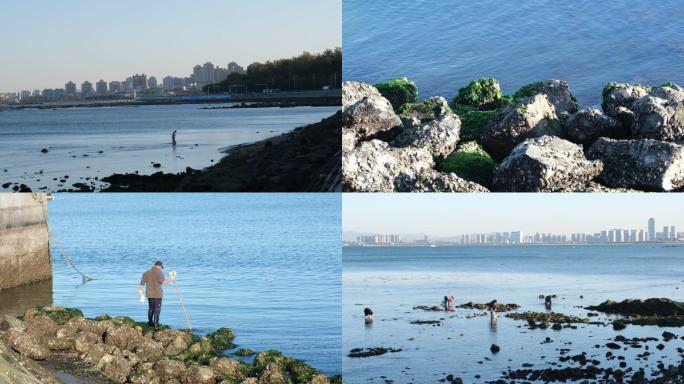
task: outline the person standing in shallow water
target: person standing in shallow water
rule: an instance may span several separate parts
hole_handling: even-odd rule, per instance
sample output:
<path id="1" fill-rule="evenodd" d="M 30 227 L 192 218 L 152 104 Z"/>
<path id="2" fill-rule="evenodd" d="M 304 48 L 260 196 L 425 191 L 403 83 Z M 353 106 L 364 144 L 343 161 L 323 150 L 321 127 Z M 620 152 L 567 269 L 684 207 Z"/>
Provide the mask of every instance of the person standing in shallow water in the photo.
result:
<path id="1" fill-rule="evenodd" d="M 148 299 L 148 325 L 153 326 L 159 326 L 159 319 L 161 308 L 163 293 L 162 285 L 167 285 L 174 277 L 173 273 L 167 278 L 164 277 L 162 261 L 157 261 L 152 268 L 143 273 L 140 283 L 139 292 L 142 292 L 143 288 L 146 288 L 146 295 Z"/>
<path id="2" fill-rule="evenodd" d="M 175 129 L 172 133 L 172 145 L 175 146 L 176 144 L 176 135 L 177 131 Z"/>

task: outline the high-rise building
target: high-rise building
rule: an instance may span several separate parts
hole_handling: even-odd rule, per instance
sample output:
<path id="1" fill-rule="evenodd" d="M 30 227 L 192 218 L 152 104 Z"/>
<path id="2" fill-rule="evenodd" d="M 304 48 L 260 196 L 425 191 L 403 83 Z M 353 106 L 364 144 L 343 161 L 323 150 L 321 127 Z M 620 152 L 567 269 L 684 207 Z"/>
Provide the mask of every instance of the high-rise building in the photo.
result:
<path id="1" fill-rule="evenodd" d="M 670 240 L 675 241 L 676 241 L 678 237 L 677 235 L 676 228 L 673 224 L 673 226 L 670 226 Z"/>
<path id="2" fill-rule="evenodd" d="M 655 222 L 654 218 L 649 218 L 648 223 L 648 241 L 654 241 L 656 240 L 655 227 Z"/>
<path id="3" fill-rule="evenodd" d="M 663 228 L 662 235 L 662 240 L 664 240 L 665 241 L 670 240 L 669 232 L 669 228 L 668 226 L 664 226 Z"/>
<path id="4" fill-rule="evenodd" d="M 639 230 L 638 235 L 638 242 L 643 242 L 645 241 L 644 232 L 643 230 Z"/>
<path id="5" fill-rule="evenodd" d="M 103 80 L 101 80 L 96 83 L 96 93 L 101 96 L 106 94 L 107 92 L 107 83 Z"/>
<path id="6" fill-rule="evenodd" d="M 151 89 L 155 89 L 158 87 L 158 83 L 156 77 L 154 76 L 150 76 L 148 79 L 148 87 Z"/>
<path id="7" fill-rule="evenodd" d="M 20 97 L 21 99 L 25 99 L 31 96 L 31 92 L 28 90 L 22 90 L 20 93 Z"/>
<path id="8" fill-rule="evenodd" d="M 148 89 L 147 77 L 145 74 L 139 75 L 140 74 L 136 74 L 131 78 L 132 82 L 132 89 L 138 92 L 144 91 Z"/>
<path id="9" fill-rule="evenodd" d="M 82 96 L 86 97 L 92 95 L 94 91 L 93 92 L 93 88 L 92 83 L 88 82 L 90 81 L 86 81 L 82 83 L 81 88 L 81 92 Z"/>
<path id="10" fill-rule="evenodd" d="M 121 92 L 121 86 L 120 82 L 116 81 L 111 81 L 109 84 L 109 92 L 113 94 Z"/>
<path id="11" fill-rule="evenodd" d="M 76 94 L 77 92 L 77 88 L 75 83 L 71 81 L 69 81 L 69 82 L 65 84 L 65 92 L 66 94 L 71 96 Z"/>
<path id="12" fill-rule="evenodd" d="M 522 240 L 524 236 L 522 231 L 515 231 L 511 232 L 511 242 L 514 244 L 522 244 Z"/>
<path id="13" fill-rule="evenodd" d="M 236 73 L 244 73 L 244 68 L 234 62 L 230 62 L 227 66 L 227 69 L 229 74 Z"/>

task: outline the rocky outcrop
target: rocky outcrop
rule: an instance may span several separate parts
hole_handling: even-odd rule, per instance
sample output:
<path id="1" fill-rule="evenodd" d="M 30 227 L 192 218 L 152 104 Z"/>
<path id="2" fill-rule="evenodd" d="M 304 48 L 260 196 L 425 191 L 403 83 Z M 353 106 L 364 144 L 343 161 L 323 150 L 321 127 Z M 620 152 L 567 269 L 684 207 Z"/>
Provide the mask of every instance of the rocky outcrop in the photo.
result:
<path id="1" fill-rule="evenodd" d="M 547 135 L 558 136 L 563 136 L 561 124 L 557 117 L 555 108 L 545 94 L 537 94 L 520 100 L 513 106 L 508 106 L 494 118 L 490 124 L 482 133 L 480 141 L 490 155 L 495 159 L 500 160 L 508 156 L 513 148 L 518 144 L 529 138 Z"/>
<path id="2" fill-rule="evenodd" d="M 345 191 L 377 192 L 410 191 L 481 191 L 485 189 L 474 183 L 468 182 L 452 174 L 444 174 L 433 170 L 434 162 L 431 154 L 426 149 L 409 147 L 405 148 L 393 148 L 387 143 L 377 140 L 373 140 L 362 144 L 358 149 L 343 153 L 343 182 Z"/>
<path id="3" fill-rule="evenodd" d="M 635 101 L 642 97 L 647 95 L 650 91 L 650 87 L 645 86 L 638 84 L 614 83 L 610 83 L 604 87 L 602 95 L 602 108 L 606 115 L 613 117 L 620 121 L 626 129 L 630 129 L 633 121 L 634 115 L 631 110 Z"/>
<path id="4" fill-rule="evenodd" d="M 344 110 L 342 128 L 342 142 L 343 150 L 349 150 L 355 147 L 358 143 L 379 133 L 401 125 L 401 120 L 388 100 L 381 96 L 377 89 L 369 85 L 355 82 L 345 82 L 343 86 L 343 100 L 347 100 L 348 103 L 355 102 L 343 107 Z"/>
<path id="5" fill-rule="evenodd" d="M 603 170 L 597 178 L 604 184 L 610 187 L 623 188 L 630 188 L 655 191 L 670 191 L 684 186 L 684 147 L 677 144 L 647 139 L 641 140 L 616 140 L 601 138 L 590 147 L 587 156 L 591 159 L 601 160 L 604 165 Z"/>
<path id="6" fill-rule="evenodd" d="M 626 316 L 643 316 L 652 315 L 665 316 L 684 315 L 684 303 L 665 298 L 650 298 L 645 300 L 635 299 L 628 299 L 618 302 L 608 300 L 598 305 L 585 307 L 587 309 L 612 314 L 618 314 Z"/>
<path id="7" fill-rule="evenodd" d="M 586 160 L 581 147 L 568 141 L 550 136 L 544 136 L 536 139 L 530 139 L 517 146 L 510 155 L 495 168 L 492 182 L 493 190 L 513 192 L 552 192 L 584 190 L 592 179 L 598 175 L 602 168 L 601 162 Z"/>
<path id="8" fill-rule="evenodd" d="M 624 128 L 620 122 L 613 118 L 602 113 L 600 109 L 593 108 L 581 110 L 569 116 L 564 122 L 564 127 L 569 141 L 587 146 L 591 144 L 601 137 L 605 137 L 617 139 L 625 139 L 630 137 L 630 130 Z"/>
<path id="9" fill-rule="evenodd" d="M 6 344 L 20 355 L 30 360 L 55 360 L 76 357 L 111 382 L 147 384 L 178 383 L 216 384 L 220 382 L 251 382 L 262 384 L 316 383 L 320 384 L 341 383 L 341 377 L 329 378 L 302 362 L 285 356 L 276 351 L 265 351 L 257 355 L 251 365 L 221 355 L 222 351 L 236 347 L 230 341 L 235 337 L 230 329 L 223 328 L 202 337 L 187 332 L 170 329 L 166 327 L 152 328 L 143 323 L 136 323 L 131 318 L 102 316 L 96 319 L 86 319 L 77 311 L 54 308 L 29 309 L 22 320 L 6 316 L 0 317 L 0 368 L 4 362 Z M 37 382 L 53 383 L 47 376 L 38 380 L 8 381 L 12 383 Z M 3 372 L 0 372 L 0 381 L 3 381 Z"/>

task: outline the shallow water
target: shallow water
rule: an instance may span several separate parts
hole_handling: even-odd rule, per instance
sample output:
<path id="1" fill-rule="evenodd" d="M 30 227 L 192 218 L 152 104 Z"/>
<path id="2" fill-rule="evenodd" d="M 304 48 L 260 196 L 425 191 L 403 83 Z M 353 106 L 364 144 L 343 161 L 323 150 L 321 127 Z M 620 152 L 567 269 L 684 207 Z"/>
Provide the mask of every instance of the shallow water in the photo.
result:
<path id="1" fill-rule="evenodd" d="M 538 294 L 557 294 L 551 311 L 586 317 L 587 311 L 576 307 L 597 304 L 608 299 L 663 297 L 683 301 L 684 249 L 650 245 L 597 246 L 593 246 L 457 247 L 347 247 L 343 249 L 343 375 L 350 382 L 383 382 L 382 376 L 399 383 L 435 381 L 451 373 L 467 382 L 479 383 L 500 378 L 502 371 L 521 368 L 524 363 L 534 364 L 534 369 L 551 367 L 550 362 L 558 362 L 559 348 L 570 348 L 569 356 L 583 352 L 600 361 L 599 367 L 617 367 L 617 360 L 607 361 L 605 343 L 619 334 L 629 337 L 660 337 L 664 329 L 683 336 L 682 329 L 629 326 L 621 333 L 599 325 L 579 325 L 577 330 L 528 330 L 525 322 L 508 319 L 501 313 L 493 326 L 487 313 L 475 310 L 458 309 L 454 312 L 422 312 L 411 309 L 416 305 L 439 305 L 443 296 L 453 293 L 457 305 L 471 301 L 483 303 L 496 299 L 501 303 L 516 303 L 522 305 L 521 311 L 545 311 L 543 300 L 538 299 Z M 684 346 L 684 339 L 666 342 L 663 352 L 654 348 L 659 342 L 644 343 L 653 355 L 646 361 L 636 361 L 636 355 L 645 349 L 612 352 L 626 357 L 628 367 L 643 367 L 648 371 L 661 361 L 666 364 L 682 361 L 676 348 Z M 401 352 L 366 358 L 350 358 L 346 356 L 353 347 L 401 347 Z M 375 311 L 375 323 L 368 327 L 363 322 L 363 309 L 367 305 Z M 409 321 L 418 320 L 442 320 L 442 326 L 416 325 Z M 498 344 L 502 350 L 495 355 L 489 351 L 491 344 Z M 611 317 L 599 316 L 590 319 L 604 321 Z M 552 343 L 542 344 L 547 336 L 552 339 Z M 569 362 L 565 366 L 578 364 Z"/>
<path id="2" fill-rule="evenodd" d="M 201 169 L 219 161 L 224 155 L 220 149 L 239 144 L 256 141 L 279 135 L 298 127 L 317 122 L 338 110 L 332 107 L 315 107 L 202 110 L 206 105 L 189 104 L 154 106 L 39 110 L 31 109 L 0 112 L 0 184 L 11 182 L 24 183 L 34 190 L 45 187 L 44 192 L 70 188 L 74 183 L 83 182 L 89 184 L 95 177 L 102 178 L 115 173 L 138 172 L 143 175 L 161 171 L 175 173 L 185 171 L 186 167 Z M 176 148 L 171 145 L 171 132 L 178 130 Z M 159 162 L 162 168 L 153 168 L 152 162 Z M 48 154 L 41 153 L 42 148 L 49 148 Z"/>
<path id="3" fill-rule="evenodd" d="M 259 351 L 273 348 L 300 359 L 329 374 L 341 374 L 340 345 L 341 341 L 340 308 L 341 303 L 340 196 L 335 194 L 124 194 L 102 195 L 57 194 L 57 198 L 49 203 L 49 217 L 52 236 L 54 278 L 52 298 L 55 305 L 81 308 L 89 318 L 104 313 L 129 316 L 140 321 L 146 321 L 147 305 L 139 302 L 136 292 L 142 274 L 158 259 L 164 262 L 167 274 L 172 268 L 178 272 L 177 284 L 195 332 L 206 333 L 225 325 L 236 331 L 236 345 Z M 166 285 L 160 322 L 178 328 L 187 328 L 174 287 Z M 79 275 L 67 265 L 60 255 L 62 249 L 79 269 L 93 280 L 83 285 Z"/>
<path id="4" fill-rule="evenodd" d="M 437 95 L 451 98 L 470 81 L 482 77 L 496 77 L 501 83 L 505 92 L 513 92 L 525 84 L 546 79 L 562 79 L 567 81 L 582 105 L 599 105 L 603 86 L 610 81 L 635 82 L 658 85 L 668 82 L 684 84 L 684 3 L 677 0 L 650 2 L 633 0 L 614 2 L 532 0 L 528 1 L 466 0 L 451 0 L 440 2 L 418 0 L 409 2 L 344 0 L 343 32 L 345 56 L 343 71 L 345 80 L 356 80 L 374 83 L 399 76 L 407 76 L 416 82 L 422 97 Z"/>

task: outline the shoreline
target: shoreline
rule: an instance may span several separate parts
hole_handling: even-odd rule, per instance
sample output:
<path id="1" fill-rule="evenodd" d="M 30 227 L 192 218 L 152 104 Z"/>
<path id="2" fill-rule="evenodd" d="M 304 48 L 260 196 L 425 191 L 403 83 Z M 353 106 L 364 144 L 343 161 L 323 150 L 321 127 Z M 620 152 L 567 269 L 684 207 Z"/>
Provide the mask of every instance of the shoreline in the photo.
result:
<path id="1" fill-rule="evenodd" d="M 0 380 L 7 371 L 9 383 L 58 383 L 57 375 L 72 380 L 79 379 L 97 383 L 144 383 L 176 381 L 199 383 L 277 383 L 290 382 L 294 383 L 331 384 L 341 383 L 341 375 L 328 377 L 304 362 L 283 355 L 277 350 L 268 350 L 257 353 L 233 344 L 235 336 L 229 328 L 222 328 L 203 336 L 184 330 L 177 330 L 166 326 L 152 327 L 127 317 L 102 315 L 92 319 L 84 318 L 80 310 L 72 308 L 50 307 L 29 308 L 21 318 L 0 314 L 0 365 L 6 369 L 0 373 Z M 254 356 L 250 362 L 244 362 L 246 356 Z M 23 376 L 13 380 L 15 373 Z"/>
<path id="2" fill-rule="evenodd" d="M 176 174 L 159 172 L 149 175 L 125 174 L 113 174 L 100 180 L 111 184 L 101 192 L 227 192 L 250 191 L 275 192 L 334 191 L 341 190 L 340 179 L 340 149 L 341 111 L 319 122 L 297 128 L 282 135 L 250 143 L 240 144 L 224 148 L 225 156 L 215 164 L 201 170 L 196 170 L 188 167 L 185 172 Z"/>

